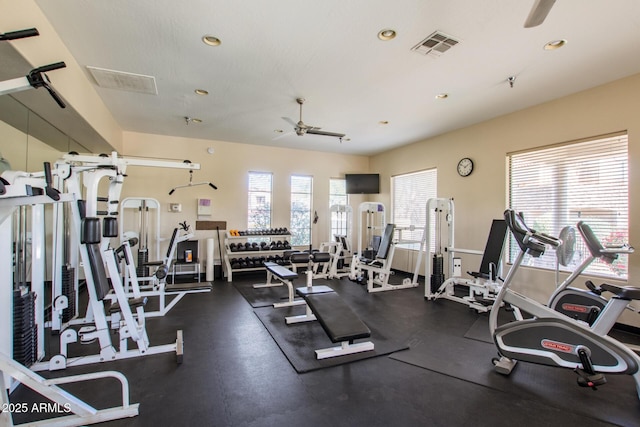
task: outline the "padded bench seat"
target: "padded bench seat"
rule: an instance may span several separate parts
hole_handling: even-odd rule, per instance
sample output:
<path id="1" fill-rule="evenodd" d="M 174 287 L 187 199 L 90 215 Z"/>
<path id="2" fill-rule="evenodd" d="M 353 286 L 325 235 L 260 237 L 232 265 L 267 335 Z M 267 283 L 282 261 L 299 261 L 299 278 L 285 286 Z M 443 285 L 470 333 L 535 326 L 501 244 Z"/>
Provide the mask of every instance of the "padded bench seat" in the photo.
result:
<path id="1" fill-rule="evenodd" d="M 370 337 L 371 333 L 369 329 L 362 321 L 342 299 L 337 293 L 333 292 L 323 293 L 310 294 L 305 297 L 305 300 L 318 319 L 319 322 L 333 343 L 335 343 Z"/>
<path id="2" fill-rule="evenodd" d="M 304 295 L 304 299 L 314 318 L 318 321 L 333 343 L 341 343 L 341 346 L 315 350 L 317 360 L 321 359 L 374 350 L 374 345 L 371 341 L 354 343 L 355 340 L 370 337 L 371 331 L 336 292 L 305 292 L 298 288 Z M 330 288 L 322 286 L 314 288 Z"/>
<path id="3" fill-rule="evenodd" d="M 292 280 L 298 278 L 298 274 L 292 271 L 285 267 L 273 262 L 265 262 L 264 265 L 267 270 L 268 271 L 273 274 L 278 278 L 284 280 Z"/>
<path id="4" fill-rule="evenodd" d="M 304 300 L 295 300 L 293 284 L 293 280 L 299 277 L 297 273 L 283 266 L 273 262 L 264 262 L 264 266 L 266 270 L 267 276 L 266 283 L 260 284 L 254 284 L 252 288 L 264 288 L 286 285 L 288 289 L 288 297 L 286 302 L 273 303 L 274 308 L 278 308 L 304 304 Z M 279 283 L 275 283 L 271 280 L 274 278 L 278 279 Z"/>

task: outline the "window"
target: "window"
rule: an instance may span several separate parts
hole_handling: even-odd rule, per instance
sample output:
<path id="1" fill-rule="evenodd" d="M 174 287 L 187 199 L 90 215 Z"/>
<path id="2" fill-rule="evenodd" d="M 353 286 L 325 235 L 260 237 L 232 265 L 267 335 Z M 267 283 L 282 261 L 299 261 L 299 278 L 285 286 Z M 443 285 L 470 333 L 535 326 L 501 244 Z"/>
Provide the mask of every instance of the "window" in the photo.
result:
<path id="1" fill-rule="evenodd" d="M 338 205 L 348 205 L 348 199 L 346 191 L 346 180 L 343 178 L 339 179 L 335 178 L 331 178 L 330 180 L 329 199 L 329 206 Z"/>
<path id="2" fill-rule="evenodd" d="M 392 221 L 398 227 L 408 227 L 412 225 L 420 228 L 413 231 L 406 230 L 402 232 L 402 239 L 420 241 L 422 238 L 426 221 L 426 204 L 429 199 L 437 197 L 437 168 L 428 170 L 410 173 L 392 177 Z M 407 246 L 402 246 L 410 249 L 419 249 L 419 244 L 415 243 Z"/>
<path id="3" fill-rule="evenodd" d="M 308 176 L 297 176 L 291 176 L 291 220 L 290 224 L 291 238 L 291 246 L 311 245 L 311 213 L 312 191 L 312 177 Z"/>
<path id="4" fill-rule="evenodd" d="M 272 174 L 261 172 L 249 172 L 248 205 L 248 229 L 266 229 L 271 228 L 271 211 L 272 189 Z"/>
<path id="5" fill-rule="evenodd" d="M 348 201 L 348 197 L 346 193 L 346 179 L 338 179 L 330 178 L 329 205 L 331 209 L 330 215 L 331 227 L 330 231 L 331 241 L 335 240 L 335 236 L 350 236 L 350 229 L 349 231 L 351 216 L 349 214 Z"/>
<path id="6" fill-rule="evenodd" d="M 509 191 L 509 207 L 524 214 L 525 221 L 531 228 L 557 237 L 564 226 L 574 226 L 580 221 L 587 223 L 605 246 L 628 242 L 628 142 L 626 133 L 591 140 L 554 146 L 508 155 Z M 585 272 L 622 279 L 627 279 L 628 258 L 625 254 L 611 265 L 596 261 Z M 531 266 L 556 270 L 556 256 L 554 251 L 548 249 L 542 257 L 528 260 Z M 573 260 L 566 269 L 573 271 L 589 253 L 578 234 Z M 517 253 L 516 243 L 510 244 L 510 260 L 514 260 Z"/>

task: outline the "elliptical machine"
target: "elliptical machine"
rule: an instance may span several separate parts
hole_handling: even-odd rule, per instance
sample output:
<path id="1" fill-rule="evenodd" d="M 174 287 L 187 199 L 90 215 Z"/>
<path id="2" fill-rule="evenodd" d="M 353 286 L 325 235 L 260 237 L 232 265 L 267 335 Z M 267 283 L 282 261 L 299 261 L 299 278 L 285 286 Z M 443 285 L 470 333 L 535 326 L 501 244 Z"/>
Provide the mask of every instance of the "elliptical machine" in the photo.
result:
<path id="1" fill-rule="evenodd" d="M 508 226 L 521 250 L 508 273 L 500 290 L 497 295 L 489 317 L 490 330 L 499 353 L 500 357 L 492 359 L 497 372 L 504 375 L 510 375 L 518 360 L 527 362 L 573 369 L 578 375 L 577 381 L 579 386 L 595 389 L 606 382 L 605 373 L 632 375 L 636 383 L 636 391 L 640 399 L 640 357 L 618 341 L 606 335 L 600 335 L 584 324 L 576 321 L 552 309 L 510 289 L 513 279 L 525 256 L 539 257 L 544 253 L 547 246 L 559 247 L 561 240 L 530 229 L 525 223 L 521 216 L 512 210 L 506 210 L 504 214 Z M 534 316 L 533 318 L 515 321 L 499 326 L 497 325 L 499 308 L 504 304 L 514 306 Z M 640 288 L 607 285 L 610 290 L 624 298 L 640 299 Z M 624 310 L 609 304 L 603 311 L 617 309 Z"/>

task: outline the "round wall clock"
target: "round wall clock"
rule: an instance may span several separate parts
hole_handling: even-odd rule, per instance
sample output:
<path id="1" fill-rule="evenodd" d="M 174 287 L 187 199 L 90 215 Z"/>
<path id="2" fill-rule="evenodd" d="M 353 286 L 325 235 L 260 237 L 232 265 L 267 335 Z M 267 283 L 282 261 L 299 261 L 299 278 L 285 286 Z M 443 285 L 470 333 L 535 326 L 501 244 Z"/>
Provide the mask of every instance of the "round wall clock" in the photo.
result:
<path id="1" fill-rule="evenodd" d="M 458 174 L 463 177 L 469 176 L 472 173 L 474 165 L 473 166 L 473 161 L 469 158 L 463 158 L 458 162 L 457 169 Z"/>

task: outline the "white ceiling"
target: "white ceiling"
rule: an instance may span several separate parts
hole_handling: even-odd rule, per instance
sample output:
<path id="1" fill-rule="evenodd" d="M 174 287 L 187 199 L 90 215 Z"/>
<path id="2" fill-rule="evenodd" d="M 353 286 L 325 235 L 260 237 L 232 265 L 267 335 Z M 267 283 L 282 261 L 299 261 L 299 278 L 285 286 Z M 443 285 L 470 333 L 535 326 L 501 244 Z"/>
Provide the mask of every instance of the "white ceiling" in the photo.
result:
<path id="1" fill-rule="evenodd" d="M 523 26 L 534 0 L 322 0 L 227 1 L 221 0 L 118 0 L 98 1 L 76 0 L 36 0 L 78 63 L 82 65 L 156 77 L 158 95 L 95 87 L 123 130 L 157 134 L 355 154 L 374 154 L 544 102 L 640 72 L 640 0 L 557 0 L 543 24 L 526 30 Z M 459 44 L 437 59 L 411 52 L 411 48 L 436 30 L 461 40 Z M 306 98 L 302 120 L 326 131 L 345 133 L 350 141 L 315 135 L 297 136 L 283 117 L 298 120 L 297 96 Z M 542 50 L 545 43 L 557 39 L 567 39 L 566 47 L 553 51 Z M 383 43 L 376 34 L 386 28 L 397 30 L 397 38 Z M 205 33 L 222 39 L 219 47 L 209 47 L 200 40 Z M 203 119 L 201 124 L 186 124 L 185 116 Z M 450 95 L 447 100 L 435 100 L 435 95 L 444 91 Z M 210 93 L 205 97 L 193 93 L 198 87 Z M 509 76 L 517 77 L 513 88 L 506 82 Z"/>

